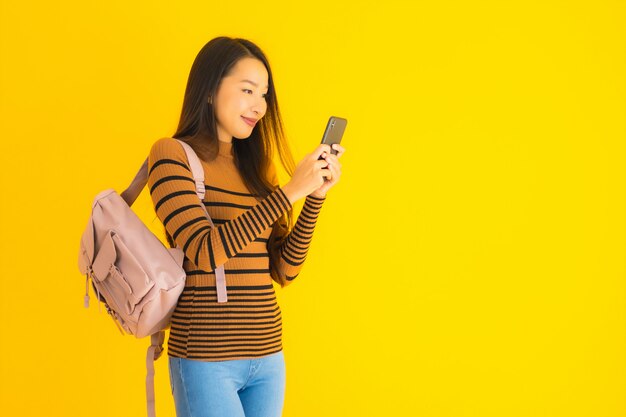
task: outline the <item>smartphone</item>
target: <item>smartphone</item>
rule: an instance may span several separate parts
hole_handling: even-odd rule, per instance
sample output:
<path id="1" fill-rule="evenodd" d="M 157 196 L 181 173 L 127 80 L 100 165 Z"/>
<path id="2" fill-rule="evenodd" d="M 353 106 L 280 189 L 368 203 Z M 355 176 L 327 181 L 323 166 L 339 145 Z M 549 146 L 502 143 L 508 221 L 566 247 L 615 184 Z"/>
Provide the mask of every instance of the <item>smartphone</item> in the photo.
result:
<path id="1" fill-rule="evenodd" d="M 323 144 L 327 144 L 331 146 L 331 153 L 337 155 L 338 151 L 332 148 L 332 144 L 340 144 L 343 135 L 347 124 L 347 119 L 331 116 L 326 126 L 321 143 Z M 321 157 L 318 159 L 322 159 Z"/>

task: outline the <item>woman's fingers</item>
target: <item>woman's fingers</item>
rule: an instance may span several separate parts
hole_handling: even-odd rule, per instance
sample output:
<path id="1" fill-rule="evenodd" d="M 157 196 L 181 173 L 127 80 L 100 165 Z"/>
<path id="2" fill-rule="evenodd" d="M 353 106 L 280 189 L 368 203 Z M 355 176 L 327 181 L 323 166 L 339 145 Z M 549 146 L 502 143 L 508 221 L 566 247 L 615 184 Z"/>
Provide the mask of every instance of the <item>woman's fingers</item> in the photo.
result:
<path id="1" fill-rule="evenodd" d="M 326 155 L 324 159 L 327 163 L 329 168 L 333 168 L 333 177 L 337 176 L 336 173 L 341 171 L 341 165 L 336 155 L 329 154 L 327 155 Z"/>
<path id="2" fill-rule="evenodd" d="M 320 171 L 319 171 L 322 177 L 325 178 L 330 181 L 331 179 L 332 181 L 332 172 L 329 165 L 328 164 L 324 164 L 324 166 L 320 168 Z M 324 162 L 326 161 L 321 161 Z"/>
<path id="3" fill-rule="evenodd" d="M 317 160 L 313 163 L 314 169 L 314 170 L 320 172 L 321 176 L 329 179 L 332 178 L 332 174 L 328 168 L 327 170 L 327 168 L 329 164 L 325 159 L 319 159 L 321 160 Z"/>
<path id="4" fill-rule="evenodd" d="M 321 157 L 323 157 L 323 153 L 327 153 L 328 155 L 331 151 L 331 147 L 327 144 L 319 144 L 315 149 L 309 156 L 313 159 L 317 159 Z"/>
<path id="5" fill-rule="evenodd" d="M 338 157 L 337 155 L 329 154 L 327 156 L 326 154 L 325 160 L 330 164 L 334 165 L 338 167 L 341 167 L 341 165 L 338 159 Z"/>
<path id="6" fill-rule="evenodd" d="M 338 151 L 336 155 L 332 153 L 329 145 L 323 144 L 317 147 L 311 155 L 318 157 L 325 158 L 325 156 L 329 154 L 337 157 L 338 158 L 342 156 L 346 149 L 339 144 L 332 144 L 332 150 Z M 320 153 L 321 150 L 321 155 Z"/>
<path id="7" fill-rule="evenodd" d="M 338 159 L 345 150 L 344 148 L 337 144 L 333 144 L 332 148 L 338 151 L 337 155 L 331 154 L 331 148 L 329 145 L 321 144 L 310 154 L 313 160 L 313 169 L 319 173 L 321 177 L 328 186 L 334 185 L 339 179 L 341 171 L 341 165 Z"/>
<path id="8" fill-rule="evenodd" d="M 315 166 L 313 167 L 317 170 L 325 168 L 328 164 L 328 162 L 324 159 L 319 159 L 321 160 L 316 160 L 313 165 Z"/>
<path id="9" fill-rule="evenodd" d="M 335 163 L 331 162 L 330 164 L 329 162 L 329 169 L 331 170 L 333 183 L 337 182 L 341 173 L 341 165 L 337 162 Z"/>
<path id="10" fill-rule="evenodd" d="M 339 144 L 334 144 L 333 143 L 332 148 L 338 152 L 336 156 L 339 157 L 341 157 L 345 151 L 345 148 L 343 147 Z"/>
<path id="11" fill-rule="evenodd" d="M 331 175 L 328 177 L 332 184 L 336 183 L 339 179 L 341 171 L 341 165 L 335 155 L 329 155 L 325 159 L 328 163 L 326 167 L 326 171 L 330 171 Z"/>

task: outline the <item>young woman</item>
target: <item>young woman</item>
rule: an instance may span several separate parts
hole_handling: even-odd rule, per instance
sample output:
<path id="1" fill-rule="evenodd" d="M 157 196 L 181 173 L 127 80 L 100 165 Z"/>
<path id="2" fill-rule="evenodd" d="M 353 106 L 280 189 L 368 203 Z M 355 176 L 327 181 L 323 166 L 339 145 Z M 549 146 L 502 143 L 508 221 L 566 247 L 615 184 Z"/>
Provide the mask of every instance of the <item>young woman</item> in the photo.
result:
<path id="1" fill-rule="evenodd" d="M 186 284 L 173 315 L 167 345 L 171 387 L 178 417 L 272 417 L 282 415 L 285 388 L 285 367 L 282 346 L 282 322 L 272 280 L 284 287 L 292 282 L 301 270 L 309 248 L 317 218 L 329 189 L 338 182 L 341 172 L 339 159 L 345 148 L 334 144 L 338 155 L 333 155 L 328 145 L 318 145 L 295 166 L 284 136 L 270 65 L 260 48 L 248 40 L 219 37 L 207 43 L 197 55 L 189 74 L 179 126 L 173 137 L 160 138 L 152 145 L 148 160 L 148 186 L 157 216 L 162 221 L 169 244 L 183 249 L 185 256 L 183 267 L 187 272 Z M 201 160 L 205 176 L 205 197 L 202 203 L 196 193 L 196 186 L 182 145 L 174 138 L 184 141 L 192 147 Z M 225 266 L 227 302 L 218 302 L 215 269 L 221 265 Z M 280 187 L 272 157 L 276 151 L 291 180 Z M 305 205 L 293 225 L 292 206 L 303 197 Z M 211 227 L 201 204 L 205 206 L 216 227 Z"/>

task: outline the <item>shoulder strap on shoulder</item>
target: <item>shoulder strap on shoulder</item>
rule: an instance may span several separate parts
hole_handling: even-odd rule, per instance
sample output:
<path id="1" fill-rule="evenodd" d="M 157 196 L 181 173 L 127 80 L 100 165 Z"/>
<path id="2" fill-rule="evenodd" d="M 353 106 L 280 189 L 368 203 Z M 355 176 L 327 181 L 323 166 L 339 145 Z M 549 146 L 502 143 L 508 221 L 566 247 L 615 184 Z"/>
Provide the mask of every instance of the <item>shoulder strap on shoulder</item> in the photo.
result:
<path id="1" fill-rule="evenodd" d="M 147 183 L 148 177 L 148 158 L 146 158 L 131 183 L 120 195 L 130 207 L 133 204 Z M 204 185 L 204 171 L 199 159 L 191 147 L 186 143 L 178 139 L 175 139 L 184 147 L 196 184 L 196 190 L 200 199 L 204 199 L 205 190 Z"/>
<path id="2" fill-rule="evenodd" d="M 204 174 L 204 170 L 199 159 L 196 154 L 193 150 L 190 145 L 189 145 L 183 141 L 176 139 L 183 147 L 186 153 L 187 158 L 196 184 L 196 191 L 200 199 L 203 200 L 205 195 Z"/>
<path id="3" fill-rule="evenodd" d="M 176 139 L 182 145 L 185 150 L 190 167 L 191 167 L 196 186 L 196 191 L 202 203 L 202 206 L 212 227 L 215 227 L 203 202 L 205 193 L 204 174 L 204 170 L 198 157 L 191 147 L 186 143 L 180 140 Z M 227 302 L 227 296 L 225 275 L 224 266 L 220 265 L 215 269 L 216 277 L 216 281 L 217 297 L 218 303 L 223 303 Z"/>

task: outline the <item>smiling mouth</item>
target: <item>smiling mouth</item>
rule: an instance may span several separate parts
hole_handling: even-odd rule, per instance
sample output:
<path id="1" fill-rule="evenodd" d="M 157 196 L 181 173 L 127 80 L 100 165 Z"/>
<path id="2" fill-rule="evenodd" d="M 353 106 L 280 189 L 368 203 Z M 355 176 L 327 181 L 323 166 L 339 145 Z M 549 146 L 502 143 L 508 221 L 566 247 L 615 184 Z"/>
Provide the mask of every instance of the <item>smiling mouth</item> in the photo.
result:
<path id="1" fill-rule="evenodd" d="M 255 126 L 255 125 L 257 121 L 256 121 L 252 119 L 248 119 L 248 118 L 242 116 L 242 118 L 247 124 L 251 126 Z"/>

